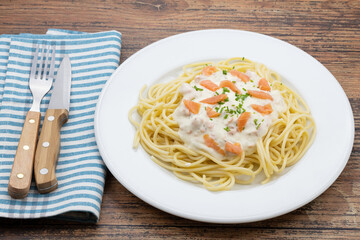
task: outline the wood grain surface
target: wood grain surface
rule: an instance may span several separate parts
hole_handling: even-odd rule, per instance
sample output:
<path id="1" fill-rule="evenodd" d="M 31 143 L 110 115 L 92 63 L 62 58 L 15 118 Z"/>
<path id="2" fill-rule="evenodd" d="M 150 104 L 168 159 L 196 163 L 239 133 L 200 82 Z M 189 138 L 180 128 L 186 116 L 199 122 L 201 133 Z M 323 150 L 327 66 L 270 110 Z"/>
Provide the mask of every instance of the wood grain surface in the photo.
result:
<path id="1" fill-rule="evenodd" d="M 92 32 L 108 30 L 119 30 L 123 35 L 121 62 L 143 47 L 155 41 L 174 34 L 195 30 L 213 28 L 227 28 L 247 30 L 266 34 L 288 42 L 306 51 L 327 67 L 338 80 L 349 98 L 354 112 L 356 133 L 353 150 L 347 166 L 334 184 L 322 195 L 307 205 L 290 213 L 270 220 L 247 224 L 227 225 L 200 223 L 176 217 L 156 209 L 140 200 L 130 193 L 109 174 L 107 179 L 99 224 L 93 225 L 44 219 L 36 220 L 22 220 L 0 219 L 0 238 L 46 238 L 67 239 L 73 237 L 95 239 L 185 239 L 243 238 L 251 239 L 360 239 L 360 77 L 360 1 L 319 1 L 315 0 L 291 1 L 266 1 L 246 0 L 242 1 L 210 0 L 122 0 L 47 1 L 23 0 L 0 0 L 0 34 L 9 33 L 45 33 L 48 28 L 59 28 Z"/>

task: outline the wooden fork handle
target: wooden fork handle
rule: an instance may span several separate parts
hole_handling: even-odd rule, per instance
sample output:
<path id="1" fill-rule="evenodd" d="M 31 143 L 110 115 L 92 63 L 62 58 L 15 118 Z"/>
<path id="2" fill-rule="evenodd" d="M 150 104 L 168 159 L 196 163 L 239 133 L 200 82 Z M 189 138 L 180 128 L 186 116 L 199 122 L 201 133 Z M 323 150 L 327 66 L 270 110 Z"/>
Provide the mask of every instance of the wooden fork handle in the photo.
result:
<path id="1" fill-rule="evenodd" d="M 22 131 L 18 145 L 11 172 L 9 180 L 8 189 L 9 195 L 15 198 L 25 198 L 28 194 L 32 178 L 33 167 L 35 151 L 36 147 L 41 116 L 40 112 L 29 111 L 26 116 Z"/>
<path id="2" fill-rule="evenodd" d="M 47 193 L 52 191 L 56 189 L 58 185 L 56 175 L 55 176 L 56 165 L 60 149 L 60 131 L 62 126 L 68 119 L 68 111 L 65 109 L 47 109 L 45 117 L 43 123 L 42 129 L 40 135 L 35 157 L 34 172 L 36 184 L 39 192 L 42 193 Z"/>

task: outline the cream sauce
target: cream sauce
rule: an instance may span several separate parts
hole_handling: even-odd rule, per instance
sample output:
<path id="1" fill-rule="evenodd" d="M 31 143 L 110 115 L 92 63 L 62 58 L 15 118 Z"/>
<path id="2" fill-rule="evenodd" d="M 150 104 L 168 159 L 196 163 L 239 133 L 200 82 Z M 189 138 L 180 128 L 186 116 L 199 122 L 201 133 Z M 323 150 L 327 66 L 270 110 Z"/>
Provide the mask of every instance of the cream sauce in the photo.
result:
<path id="1" fill-rule="evenodd" d="M 190 84 L 185 83 L 179 88 L 179 92 L 183 95 L 183 99 L 191 100 L 201 104 L 200 110 L 198 114 L 192 114 L 182 101 L 172 116 L 179 123 L 179 135 L 188 148 L 204 150 L 218 159 L 222 159 L 235 155 L 226 151 L 225 157 L 206 145 L 203 136 L 207 134 L 216 141 L 220 148 L 225 149 L 225 142 L 236 143 L 240 143 L 242 148 L 246 154 L 250 154 L 256 150 L 256 142 L 266 134 L 273 121 L 278 118 L 278 113 L 285 111 L 285 103 L 279 91 L 276 90 L 264 91 L 272 96 L 273 100 L 265 99 L 261 99 L 245 95 L 247 90 L 253 90 L 262 91 L 258 88 L 258 84 L 261 77 L 254 72 L 248 71 L 245 74 L 252 80 L 246 83 L 237 77 L 225 72 L 219 70 L 208 77 L 200 73 Z M 240 96 L 245 97 L 243 101 L 231 89 L 227 88 L 224 93 L 228 95 L 228 100 L 222 104 L 213 104 L 200 103 L 201 100 L 215 96 L 217 94 L 200 85 L 201 80 L 210 80 L 219 86 L 221 81 L 226 80 L 232 81 L 241 92 Z M 235 110 L 238 109 L 252 113 L 244 128 L 240 133 L 237 126 L 237 120 L 241 112 L 230 114 L 231 109 Z M 263 115 L 253 109 L 250 104 L 255 104 L 262 105 L 271 104 L 273 111 L 271 114 Z M 214 110 L 221 113 L 219 117 L 209 118 L 206 111 L 206 107 L 210 107 Z M 225 89 L 221 88 L 215 92 L 221 95 Z M 242 109 L 236 107 L 242 103 Z"/>

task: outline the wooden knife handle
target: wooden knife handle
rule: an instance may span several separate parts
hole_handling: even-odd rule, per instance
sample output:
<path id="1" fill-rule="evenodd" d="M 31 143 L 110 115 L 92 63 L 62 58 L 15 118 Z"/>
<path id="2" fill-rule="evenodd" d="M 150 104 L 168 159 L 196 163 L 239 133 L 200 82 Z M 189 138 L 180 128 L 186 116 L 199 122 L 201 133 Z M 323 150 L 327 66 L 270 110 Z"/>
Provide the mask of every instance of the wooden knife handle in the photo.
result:
<path id="1" fill-rule="evenodd" d="M 13 164 L 12 169 L 9 180 L 8 189 L 9 195 L 15 198 L 25 198 L 27 195 L 31 184 L 33 167 L 35 151 L 36 147 L 41 116 L 40 112 L 29 111 L 26 116 L 22 131 Z"/>
<path id="2" fill-rule="evenodd" d="M 34 172 L 36 184 L 39 192 L 42 193 L 47 193 L 52 191 L 56 189 L 58 184 L 55 174 L 56 166 L 60 149 L 60 131 L 62 126 L 68 119 L 68 111 L 65 109 L 48 109 L 45 116 L 44 120 L 36 151 L 34 168 Z"/>

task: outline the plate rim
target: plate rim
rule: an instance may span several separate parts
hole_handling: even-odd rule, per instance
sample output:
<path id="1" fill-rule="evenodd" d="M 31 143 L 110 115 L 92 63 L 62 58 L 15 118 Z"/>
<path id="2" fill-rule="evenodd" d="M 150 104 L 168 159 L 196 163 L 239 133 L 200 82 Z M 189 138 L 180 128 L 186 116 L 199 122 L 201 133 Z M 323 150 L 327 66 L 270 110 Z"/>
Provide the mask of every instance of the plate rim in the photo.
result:
<path id="1" fill-rule="evenodd" d="M 340 83 L 328 69 L 315 58 L 300 48 L 285 41 L 263 34 L 255 32 L 233 29 L 208 29 L 192 31 L 177 34 L 158 40 L 146 46 L 127 58 L 113 73 L 107 81 L 100 94 L 96 107 L 94 121 L 95 136 L 99 151 L 105 164 L 116 179 L 121 184 L 134 195 L 150 205 L 168 213 L 181 217 L 192 220 L 211 223 L 223 223 L 227 224 L 246 223 L 264 220 L 276 217 L 293 211 L 309 203 L 326 191 L 336 180 L 340 175 L 344 169 L 351 155 L 355 136 L 354 119 L 352 108 L 348 98 Z M 242 32 L 246 34 L 251 34 L 277 41 L 297 49 L 298 50 L 320 64 L 326 72 L 327 72 L 332 76 L 338 86 L 342 89 L 342 93 L 346 99 L 347 107 L 351 122 L 349 137 L 350 143 L 347 147 L 346 151 L 343 155 L 344 159 L 340 168 L 338 168 L 336 173 L 328 180 L 326 185 L 315 194 L 300 203 L 302 204 L 295 205 L 291 208 L 287 208 L 276 213 L 258 216 L 251 216 L 246 219 L 242 217 L 241 220 L 237 217 L 231 218 L 211 218 L 200 216 L 196 216 L 182 212 L 152 200 L 151 198 L 138 192 L 130 186 L 127 183 L 124 179 L 111 169 L 112 163 L 108 156 L 100 139 L 99 112 L 100 112 L 101 104 L 109 86 L 119 72 L 136 58 L 136 57 L 149 49 L 158 45 L 165 41 L 171 40 L 174 38 L 178 38 L 186 35 L 197 34 L 204 32 L 215 32 L 217 31 L 222 31 Z"/>

